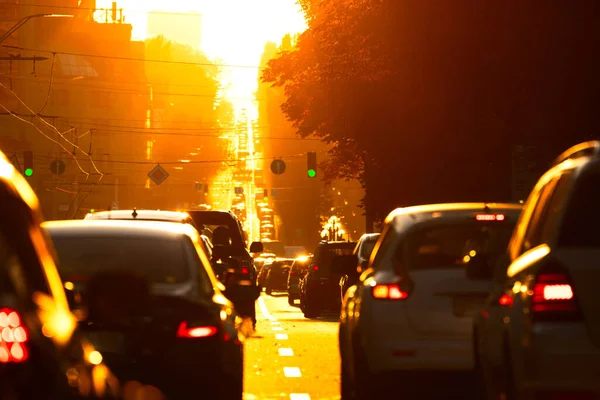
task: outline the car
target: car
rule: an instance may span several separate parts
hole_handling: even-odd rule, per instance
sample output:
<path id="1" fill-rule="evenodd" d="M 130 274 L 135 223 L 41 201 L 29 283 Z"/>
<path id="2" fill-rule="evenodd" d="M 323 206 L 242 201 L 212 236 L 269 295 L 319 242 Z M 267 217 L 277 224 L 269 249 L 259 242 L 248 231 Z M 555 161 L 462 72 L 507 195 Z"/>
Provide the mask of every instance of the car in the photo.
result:
<path id="1" fill-rule="evenodd" d="M 296 300 L 299 300 L 300 296 L 300 290 L 299 285 L 300 281 L 305 275 L 308 269 L 308 265 L 310 264 L 310 256 L 303 256 L 295 259 L 292 264 L 289 274 L 287 283 L 288 299 L 288 304 L 292 306 L 296 306 Z"/>
<path id="2" fill-rule="evenodd" d="M 60 260 L 59 272 L 71 294 L 74 308 L 80 309 L 79 327 L 89 339 L 102 353 L 106 363 L 120 380 L 135 380 L 152 385 L 160 390 L 169 398 L 178 398 L 194 391 L 211 392 L 212 398 L 241 399 L 243 384 L 243 338 L 237 330 L 233 305 L 222 293 L 226 289 L 214 276 L 210 262 L 201 248 L 199 234 L 191 225 L 149 221 L 101 220 L 46 221 L 42 226 L 52 239 Z"/>
<path id="3" fill-rule="evenodd" d="M 103 362 L 101 354 L 79 334 L 75 317 L 69 307 L 65 290 L 58 274 L 52 244 L 39 226 L 42 221 L 39 201 L 27 182 L 0 151 L 0 328 L 2 335 L 0 342 L 0 399 L 68 399 L 101 398 L 119 394 L 118 383 Z"/>
<path id="4" fill-rule="evenodd" d="M 283 242 L 274 240 L 264 240 L 262 241 L 264 249 L 263 251 L 267 253 L 271 253 L 275 254 L 276 257 L 287 257 L 286 247 L 285 247 Z"/>
<path id="5" fill-rule="evenodd" d="M 275 291 L 287 291 L 287 284 L 290 268 L 294 260 L 286 258 L 277 258 L 270 264 L 267 275 L 265 279 L 265 290 L 266 294 L 271 295 Z"/>
<path id="6" fill-rule="evenodd" d="M 95 212 L 86 214 L 83 220 L 124 220 L 147 221 L 158 221 L 178 223 L 189 224 L 195 227 L 196 226 L 193 219 L 187 212 L 160 210 L 138 210 L 134 208 L 130 210 L 119 210 Z M 201 235 L 200 237 L 203 248 L 209 258 L 212 258 L 213 247 L 209 238 L 205 235 Z"/>
<path id="7" fill-rule="evenodd" d="M 352 271 L 348 271 L 342 275 L 339 283 L 340 287 L 340 296 L 342 300 L 349 287 L 353 286 L 357 281 L 363 269 L 366 269 L 369 259 L 377 241 L 380 237 L 380 233 L 370 233 L 368 234 L 363 234 L 359 240 L 354 251 L 354 253 L 357 257 L 358 264 L 356 270 Z"/>
<path id="8" fill-rule="evenodd" d="M 455 390 L 461 391 L 470 389 L 474 367 L 472 345 L 472 318 L 491 291 L 492 281 L 470 279 L 488 272 L 505 251 L 522 208 L 520 204 L 462 203 L 450 203 L 399 208 L 390 213 L 385 220 L 381 236 L 374 249 L 367 268 L 361 275 L 357 284 L 349 288 L 343 300 L 340 319 L 339 344 L 342 369 L 341 380 L 342 398 L 378 398 L 380 391 L 392 386 L 411 387 L 411 395 L 424 396 L 430 394 L 450 398 Z M 358 258 L 352 254 L 340 265 L 337 257 L 333 263 L 335 268 L 351 270 L 357 267 Z"/>
<path id="9" fill-rule="evenodd" d="M 600 367 L 600 301 L 598 295 L 600 271 L 597 266 L 600 258 L 600 241 L 595 229 L 600 223 L 598 208 L 600 201 L 600 141 L 591 141 L 574 146 L 558 157 L 551 168 L 540 178 L 528 198 L 510 243 L 505 263 L 499 264 L 495 273 L 495 287 L 485 306 L 474 321 L 474 352 L 485 392 L 488 398 L 503 396 L 508 399 L 553 398 L 578 399 L 600 399 L 600 383 L 597 378 Z"/>
<path id="10" fill-rule="evenodd" d="M 357 243 L 355 242 L 333 241 L 322 241 L 316 248 L 314 252 L 307 272 L 300 285 L 300 307 L 303 313 L 306 318 L 316 318 L 326 311 L 340 312 L 339 282 L 341 277 L 339 273 L 331 268 L 332 259 L 337 255 L 348 254 L 352 254 Z"/>

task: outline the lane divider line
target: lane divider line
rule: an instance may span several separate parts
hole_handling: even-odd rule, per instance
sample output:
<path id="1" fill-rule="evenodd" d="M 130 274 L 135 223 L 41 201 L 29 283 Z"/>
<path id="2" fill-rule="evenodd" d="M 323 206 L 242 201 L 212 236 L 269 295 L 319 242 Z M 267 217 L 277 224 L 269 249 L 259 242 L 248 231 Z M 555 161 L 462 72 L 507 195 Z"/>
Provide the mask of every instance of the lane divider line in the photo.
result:
<path id="1" fill-rule="evenodd" d="M 293 350 L 292 348 L 279 348 L 279 355 L 282 356 L 292 356 L 294 355 Z"/>
<path id="2" fill-rule="evenodd" d="M 311 398 L 309 394 L 305 393 L 291 393 L 290 396 L 290 400 L 311 400 Z"/>
<path id="3" fill-rule="evenodd" d="M 260 311 L 261 309 L 261 312 L 265 318 L 271 321 L 276 321 L 276 318 L 271 315 L 268 310 L 264 301 L 263 296 L 260 296 L 258 300 Z"/>
<path id="4" fill-rule="evenodd" d="M 283 331 L 283 328 L 275 326 L 276 327 L 272 327 L 272 330 L 275 331 Z"/>
<path id="5" fill-rule="evenodd" d="M 271 325 L 280 325 L 280 322 L 276 320 L 272 320 L 270 321 Z"/>
<path id="6" fill-rule="evenodd" d="M 286 334 L 276 334 L 275 336 L 276 340 L 288 340 L 288 335 Z"/>
<path id="7" fill-rule="evenodd" d="M 301 373 L 300 369 L 297 367 L 284 367 L 284 373 L 285 377 L 292 378 L 298 378 L 302 376 Z"/>

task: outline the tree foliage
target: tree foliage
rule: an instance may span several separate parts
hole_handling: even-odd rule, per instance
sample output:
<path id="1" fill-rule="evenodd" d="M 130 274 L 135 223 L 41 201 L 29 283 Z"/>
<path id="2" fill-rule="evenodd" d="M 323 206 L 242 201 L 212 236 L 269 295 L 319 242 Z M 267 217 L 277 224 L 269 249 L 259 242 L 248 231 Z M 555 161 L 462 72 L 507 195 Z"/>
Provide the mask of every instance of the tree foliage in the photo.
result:
<path id="1" fill-rule="evenodd" d="M 594 18 L 599 5 L 591 1 L 574 4 L 557 1 L 508 2 L 484 2 L 473 0 L 454 2 L 430 2 L 399 0 L 299 0 L 310 27 L 300 35 L 294 49 L 282 52 L 263 73 L 263 80 L 284 89 L 286 97 L 282 109 L 301 137 L 313 135 L 334 144 L 331 161 L 325 168 L 330 179 L 360 178 L 366 190 L 366 205 L 381 216 L 396 206 L 427 202 L 481 200 L 507 200 L 510 196 L 511 178 L 511 152 L 515 145 L 532 143 L 553 156 L 566 146 L 595 135 L 600 124 L 595 112 L 600 86 L 599 61 L 591 54 L 599 38 L 600 29 Z"/>

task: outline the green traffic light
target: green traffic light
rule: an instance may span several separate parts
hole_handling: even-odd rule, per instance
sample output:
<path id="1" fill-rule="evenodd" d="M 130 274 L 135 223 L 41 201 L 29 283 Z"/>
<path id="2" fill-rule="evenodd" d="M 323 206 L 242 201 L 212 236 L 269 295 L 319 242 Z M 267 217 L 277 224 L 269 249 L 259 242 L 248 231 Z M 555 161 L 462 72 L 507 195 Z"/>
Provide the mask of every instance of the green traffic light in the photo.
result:
<path id="1" fill-rule="evenodd" d="M 307 171 L 308 177 L 312 178 L 316 177 L 317 173 L 316 175 L 316 170 L 312 169 L 310 169 Z"/>
<path id="2" fill-rule="evenodd" d="M 25 176 L 30 177 L 33 175 L 33 170 L 30 168 L 25 169 L 25 173 L 24 171 Z"/>

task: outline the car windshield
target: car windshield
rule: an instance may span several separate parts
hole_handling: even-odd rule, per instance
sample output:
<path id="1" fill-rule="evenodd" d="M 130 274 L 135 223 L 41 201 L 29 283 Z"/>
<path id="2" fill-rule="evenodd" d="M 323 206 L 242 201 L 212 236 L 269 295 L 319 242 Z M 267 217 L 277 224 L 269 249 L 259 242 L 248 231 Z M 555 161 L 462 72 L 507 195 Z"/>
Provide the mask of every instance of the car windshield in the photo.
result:
<path id="1" fill-rule="evenodd" d="M 51 233 L 60 262 L 59 271 L 64 280 L 68 280 L 73 276 L 79 276 L 90 277 L 96 273 L 108 270 L 117 270 L 139 274 L 145 277 L 152 283 L 181 283 L 189 280 L 191 268 L 188 264 L 185 252 L 184 244 L 179 238 L 159 237 L 161 238 L 102 236 L 87 237 L 58 235 L 54 237 Z"/>
<path id="2" fill-rule="evenodd" d="M 418 270 L 443 268 L 445 269 L 464 268 L 472 258 L 479 256 L 491 258 L 490 262 L 507 250 L 508 245 L 515 223 L 486 223 L 474 222 L 461 224 L 429 227 L 415 231 L 404 243 L 400 244 L 396 257 L 410 270 Z"/>
<path id="3" fill-rule="evenodd" d="M 226 213 L 222 213 L 206 211 L 191 211 L 189 212 L 198 230 L 212 240 L 213 232 L 219 227 L 225 227 L 228 229 L 231 240 L 232 247 L 246 249 L 246 240 L 243 236 L 243 232 L 234 217 Z"/>

